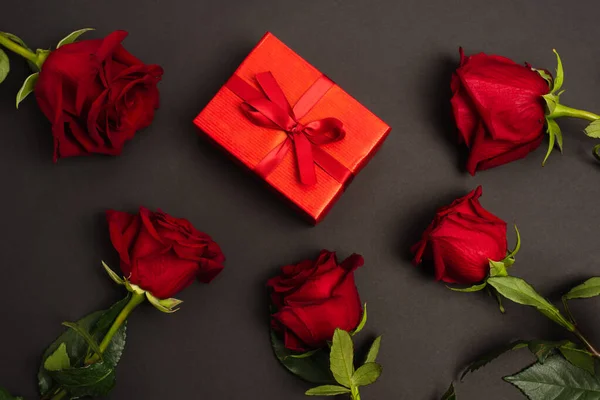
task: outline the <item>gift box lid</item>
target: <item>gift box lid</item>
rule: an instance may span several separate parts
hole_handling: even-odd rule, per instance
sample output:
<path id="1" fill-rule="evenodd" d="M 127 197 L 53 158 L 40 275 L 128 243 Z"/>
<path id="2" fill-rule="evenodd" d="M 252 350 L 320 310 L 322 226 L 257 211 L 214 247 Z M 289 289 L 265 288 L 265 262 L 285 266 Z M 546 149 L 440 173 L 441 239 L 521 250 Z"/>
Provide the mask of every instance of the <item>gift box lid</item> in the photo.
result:
<path id="1" fill-rule="evenodd" d="M 342 122 L 345 133 L 343 139 L 318 146 L 318 151 L 322 150 L 343 165 L 348 171 L 347 177 L 336 179 L 315 163 L 316 184 L 310 185 L 300 183 L 295 150 L 292 146 L 274 169 L 267 174 L 259 174 L 268 184 L 297 208 L 313 223 L 321 221 L 353 178 L 373 156 L 389 132 L 391 128 L 337 85 L 333 83 L 298 122 L 304 124 L 328 118 L 335 118 Z M 288 133 L 278 128 L 261 126 L 252 121 L 243 105 L 244 100 L 225 84 L 193 122 L 214 142 L 248 169 L 255 172 L 257 167 L 269 153 L 288 139 Z M 271 33 L 267 33 L 250 53 L 238 68 L 228 83 L 234 79 L 242 81 L 262 93 L 262 89 L 256 78 L 260 73 L 270 72 L 291 106 L 295 104 L 319 79 L 328 81 L 323 74 L 288 47 Z"/>

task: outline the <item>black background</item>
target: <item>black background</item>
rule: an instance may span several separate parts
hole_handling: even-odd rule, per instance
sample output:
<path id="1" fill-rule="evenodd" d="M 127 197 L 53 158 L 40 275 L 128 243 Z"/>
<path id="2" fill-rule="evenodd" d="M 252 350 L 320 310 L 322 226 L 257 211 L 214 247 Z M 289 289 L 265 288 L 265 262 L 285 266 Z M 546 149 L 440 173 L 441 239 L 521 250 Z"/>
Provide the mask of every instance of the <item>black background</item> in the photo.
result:
<path id="1" fill-rule="evenodd" d="M 125 47 L 146 62 L 164 66 L 160 109 L 152 126 L 136 136 L 120 157 L 91 157 L 64 159 L 53 165 L 50 126 L 31 97 L 15 110 L 15 95 L 28 72 L 25 63 L 12 55 L 12 72 L 0 89 L 0 200 L 2 236 L 0 242 L 0 385 L 29 399 L 36 398 L 36 373 L 42 351 L 61 331 L 60 321 L 76 319 L 92 310 L 104 308 L 125 294 L 104 275 L 99 261 L 103 259 L 117 269 L 117 258 L 109 240 L 103 213 L 108 208 L 135 211 L 141 204 L 186 218 L 220 243 L 228 259 L 223 273 L 209 285 L 195 284 L 178 296 L 185 300 L 181 311 L 169 317 L 146 305 L 134 313 L 129 325 L 129 340 L 110 399 L 303 399 L 307 385 L 286 372 L 272 355 L 268 337 L 264 283 L 282 265 L 315 256 L 322 247 L 338 251 L 343 258 L 353 252 L 364 254 L 367 264 L 357 272 L 357 283 L 370 314 L 364 341 L 376 334 L 384 334 L 380 360 L 385 370 L 379 382 L 361 391 L 363 399 L 438 399 L 460 368 L 477 355 L 514 338 L 563 338 L 562 330 L 531 309 L 510 304 L 502 317 L 491 298 L 481 294 L 455 294 L 409 263 L 408 247 L 417 240 L 438 207 L 482 184 L 484 207 L 521 229 L 523 245 L 512 274 L 525 278 L 554 300 L 568 287 L 598 272 L 599 167 L 589 153 L 594 142 L 583 135 L 580 121 L 561 121 L 565 139 L 565 155 L 553 154 L 545 168 L 540 167 L 546 145 L 525 159 L 472 177 L 464 172 L 464 152 L 456 144 L 449 102 L 449 76 L 457 64 L 459 44 L 469 53 L 486 51 L 552 70 L 556 67 L 552 47 L 562 55 L 566 73 L 564 104 L 600 111 L 600 30 L 598 1 L 563 1 L 400 0 L 211 1 L 189 0 L 30 0 L 1 2 L 0 29 L 20 35 L 32 47 L 50 47 L 70 32 L 87 26 L 98 29 L 83 38 L 101 37 L 118 28 L 130 31 Z M 256 180 L 198 137 L 193 119 L 268 29 L 394 128 L 384 146 L 320 225 L 312 228 Z M 458 387 L 460 399 L 520 399 L 521 393 L 500 379 L 533 361 L 525 352 L 507 355 Z M 597 300 L 578 301 L 573 310 L 592 340 L 600 344 Z"/>

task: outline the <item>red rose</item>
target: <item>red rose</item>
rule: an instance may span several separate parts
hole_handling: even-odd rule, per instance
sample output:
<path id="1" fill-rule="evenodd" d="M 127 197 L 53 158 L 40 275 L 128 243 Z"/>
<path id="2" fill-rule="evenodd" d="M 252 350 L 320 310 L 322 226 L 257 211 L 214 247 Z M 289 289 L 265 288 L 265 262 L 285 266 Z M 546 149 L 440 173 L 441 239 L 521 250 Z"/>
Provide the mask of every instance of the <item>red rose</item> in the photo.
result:
<path id="1" fill-rule="evenodd" d="M 204 283 L 208 283 L 221 272 L 225 258 L 219 246 L 207 235 L 195 229 L 187 220 L 173 217 L 161 211 L 152 212 L 142 206 L 137 215 L 111 210 L 106 213 L 111 240 L 120 257 L 122 274 L 132 283 L 149 292 L 159 299 L 163 299 L 171 297 L 191 284 L 195 278 Z"/>
<path id="2" fill-rule="evenodd" d="M 362 315 L 362 309 L 359 296 L 354 280 L 354 270 L 364 264 L 362 256 L 354 254 L 339 264 L 334 253 L 323 249 L 316 261 L 307 260 L 295 265 L 282 266 L 281 275 L 270 279 L 266 285 L 272 289 L 271 300 L 276 311 L 272 316 L 272 326 L 275 331 L 283 334 L 285 347 L 294 351 L 303 351 L 324 347 L 327 341 L 332 339 L 335 329 L 339 328 L 348 331 L 352 330 L 358 326 Z"/>
<path id="3" fill-rule="evenodd" d="M 156 87 L 163 73 L 162 67 L 155 65 L 146 65 L 128 52 L 120 43 L 128 34 L 123 31 L 115 31 L 104 39 L 81 41 L 65 45 L 50 53 L 43 65 L 35 89 L 36 100 L 45 115 L 52 123 L 52 131 L 54 139 L 54 161 L 61 157 L 88 155 L 94 153 L 114 155 L 120 154 L 124 143 L 132 138 L 137 131 L 147 126 L 152 122 L 155 110 L 159 104 L 159 93 Z"/>
<path id="4" fill-rule="evenodd" d="M 415 265 L 421 262 L 424 258 L 434 263 L 436 279 L 449 283 L 470 284 L 480 282 L 485 279 L 489 271 L 489 260 L 498 261 L 505 259 L 507 251 L 506 223 L 483 208 L 478 201 L 483 191 L 480 186 L 467 195 L 454 201 L 450 206 L 440 208 L 437 212 L 435 219 L 425 231 L 420 242 L 412 247 Z"/>
<path id="5" fill-rule="evenodd" d="M 540 145 L 544 136 L 545 113 L 543 96 L 551 91 L 548 84 L 538 73 L 528 67 L 519 65 L 507 58 L 480 53 L 466 58 L 460 48 L 461 61 L 460 66 L 452 76 L 451 87 L 453 92 L 452 105 L 455 119 L 461 138 L 471 151 L 467 164 L 467 171 L 474 175 L 476 171 L 495 167 L 524 157 Z"/>

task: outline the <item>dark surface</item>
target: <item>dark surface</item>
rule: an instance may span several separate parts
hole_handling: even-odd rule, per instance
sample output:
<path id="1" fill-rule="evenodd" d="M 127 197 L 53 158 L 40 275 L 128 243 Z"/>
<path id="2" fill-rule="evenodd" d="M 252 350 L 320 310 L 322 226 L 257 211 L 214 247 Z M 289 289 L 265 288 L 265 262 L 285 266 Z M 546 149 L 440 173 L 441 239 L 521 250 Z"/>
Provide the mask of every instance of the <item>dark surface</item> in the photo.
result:
<path id="1" fill-rule="evenodd" d="M 13 72 L 0 88 L 0 169 L 2 222 L 1 259 L 0 384 L 30 400 L 36 398 L 35 374 L 42 351 L 61 331 L 60 323 L 107 306 L 124 294 L 101 270 L 101 258 L 117 268 L 117 256 L 110 244 L 102 212 L 108 208 L 135 211 L 140 204 L 186 218 L 219 241 L 228 258 L 225 271 L 210 285 L 195 284 L 178 297 L 186 300 L 180 312 L 169 317 L 148 306 L 134 313 L 129 326 L 129 341 L 118 371 L 118 384 L 110 399 L 302 399 L 308 386 L 283 370 L 271 353 L 267 329 L 264 282 L 282 264 L 314 256 L 321 248 L 336 249 L 343 257 L 355 251 L 364 254 L 367 265 L 356 273 L 362 299 L 370 304 L 366 335 L 384 333 L 381 357 L 385 372 L 378 383 L 362 390 L 363 399 L 438 399 L 462 365 L 483 352 L 515 338 L 561 338 L 563 332 L 532 310 L 508 303 L 505 317 L 485 295 L 453 293 L 410 264 L 406 252 L 440 206 L 480 184 L 484 186 L 483 206 L 521 229 L 523 246 L 513 273 L 528 279 L 543 294 L 556 296 L 569 285 L 600 273 L 598 224 L 600 200 L 599 167 L 589 155 L 593 142 L 582 134 L 583 123 L 564 121 L 565 155 L 553 154 L 544 169 L 540 165 L 546 145 L 524 160 L 470 177 L 462 167 L 448 103 L 450 73 L 457 63 L 459 44 L 469 53 L 486 51 L 554 70 L 553 47 L 561 53 L 566 69 L 565 104 L 600 111 L 599 2 L 590 0 L 567 3 L 559 1 L 439 1 L 406 0 L 236 1 L 32 0 L 1 3 L 0 29 L 22 36 L 31 46 L 48 48 L 72 30 L 90 26 L 98 29 L 84 38 L 100 37 L 118 28 L 131 32 L 124 45 L 145 62 L 162 64 L 166 73 L 160 87 L 162 105 L 153 124 L 128 144 L 122 156 L 65 159 L 53 165 L 50 127 L 31 97 L 16 111 L 13 98 L 27 74 L 25 63 L 12 56 Z M 319 226 L 310 227 L 268 190 L 197 136 L 192 120 L 267 29 L 271 31 L 393 127 L 392 133 L 378 154 Z M 461 400 L 501 400 L 524 398 L 500 377 L 524 367 L 532 358 L 523 353 L 506 356 L 457 387 Z M 600 344 L 599 300 L 574 304 L 574 310 L 592 339 Z"/>

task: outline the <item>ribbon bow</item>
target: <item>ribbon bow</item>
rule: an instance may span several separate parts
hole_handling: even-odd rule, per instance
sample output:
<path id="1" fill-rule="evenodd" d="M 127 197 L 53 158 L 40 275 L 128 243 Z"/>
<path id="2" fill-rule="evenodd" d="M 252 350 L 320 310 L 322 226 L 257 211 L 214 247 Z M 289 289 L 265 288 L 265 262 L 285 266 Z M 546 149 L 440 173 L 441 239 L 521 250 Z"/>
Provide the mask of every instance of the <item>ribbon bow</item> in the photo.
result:
<path id="1" fill-rule="evenodd" d="M 282 130 L 287 133 L 287 138 L 266 155 L 256 166 L 255 170 L 259 175 L 266 177 L 280 164 L 286 154 L 293 148 L 295 152 L 299 175 L 301 183 L 308 186 L 316 184 L 315 163 L 340 183 L 345 183 L 352 174 L 347 168 L 318 146 L 342 140 L 345 136 L 342 122 L 336 118 L 326 118 L 304 124 L 299 122 L 335 83 L 323 75 L 306 91 L 292 108 L 280 87 L 271 72 L 264 72 L 256 75 L 256 79 L 264 94 L 254 88 L 237 75 L 232 75 L 226 86 L 243 100 L 242 109 L 247 117 L 257 125 L 268 128 Z"/>

